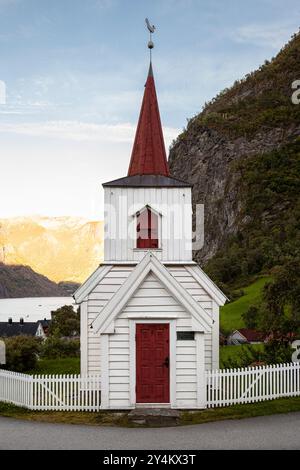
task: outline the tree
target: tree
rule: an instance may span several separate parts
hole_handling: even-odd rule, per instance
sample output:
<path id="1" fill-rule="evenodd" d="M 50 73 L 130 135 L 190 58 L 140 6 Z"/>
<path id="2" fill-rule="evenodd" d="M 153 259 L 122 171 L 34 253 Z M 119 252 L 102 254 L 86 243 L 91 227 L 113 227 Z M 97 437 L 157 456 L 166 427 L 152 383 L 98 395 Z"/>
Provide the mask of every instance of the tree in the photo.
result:
<path id="1" fill-rule="evenodd" d="M 259 308 L 255 306 L 250 306 L 248 310 L 242 314 L 242 318 L 244 321 L 246 327 L 252 329 L 256 329 L 258 325 L 259 319 Z"/>
<path id="2" fill-rule="evenodd" d="M 261 325 L 263 329 L 266 333 L 270 333 L 273 337 L 282 336 L 286 337 L 292 333 L 296 335 L 300 333 L 300 258 L 288 262 L 285 266 L 278 268 L 273 282 L 266 284 L 263 295 L 265 305 L 264 312 L 262 316 Z"/>
<path id="3" fill-rule="evenodd" d="M 292 354 L 291 342 L 300 335 L 300 259 L 296 258 L 290 261 L 284 266 L 277 269 L 273 282 L 267 284 L 264 289 L 263 298 L 264 303 L 259 323 L 260 329 L 267 335 L 269 339 L 265 347 L 265 359 L 267 363 L 290 362 Z"/>
<path id="4" fill-rule="evenodd" d="M 76 311 L 74 311 L 73 306 L 66 305 L 54 311 L 51 312 L 51 322 L 49 330 L 49 336 L 66 337 L 70 337 L 79 335 L 80 331 L 80 316 L 79 309 Z"/>

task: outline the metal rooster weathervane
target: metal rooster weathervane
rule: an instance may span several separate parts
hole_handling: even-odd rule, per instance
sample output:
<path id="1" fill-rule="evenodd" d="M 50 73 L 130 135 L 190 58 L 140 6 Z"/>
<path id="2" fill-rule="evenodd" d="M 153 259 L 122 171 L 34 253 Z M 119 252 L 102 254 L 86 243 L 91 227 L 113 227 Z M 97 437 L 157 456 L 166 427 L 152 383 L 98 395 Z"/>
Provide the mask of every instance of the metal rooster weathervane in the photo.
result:
<path id="1" fill-rule="evenodd" d="M 154 48 L 154 44 L 152 40 L 152 35 L 155 31 L 156 29 L 154 25 L 151 25 L 147 17 L 145 20 L 147 28 L 149 31 L 150 35 L 150 39 L 148 43 L 148 47 L 150 50 L 150 62 L 152 58 L 152 49 Z"/>

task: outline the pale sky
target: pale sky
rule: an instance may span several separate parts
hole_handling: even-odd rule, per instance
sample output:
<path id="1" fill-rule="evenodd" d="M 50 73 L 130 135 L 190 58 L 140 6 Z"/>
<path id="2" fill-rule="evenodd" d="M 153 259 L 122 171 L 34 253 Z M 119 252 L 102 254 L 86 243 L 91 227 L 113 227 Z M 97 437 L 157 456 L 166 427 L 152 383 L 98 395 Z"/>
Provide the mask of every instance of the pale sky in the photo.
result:
<path id="1" fill-rule="evenodd" d="M 1 163 L 0 206 L 0 217 L 32 215 L 63 216 L 80 216 L 92 219 L 101 219 L 103 205 L 101 183 L 126 175 L 148 67 L 147 33 L 144 22 L 146 16 L 156 25 L 154 57 L 154 71 L 167 149 L 171 142 L 186 124 L 186 119 L 199 112 L 204 104 L 220 91 L 276 54 L 280 48 L 299 29 L 300 4 L 298 0 L 178 0 L 13 0 L 0 0 L 0 159 Z"/>

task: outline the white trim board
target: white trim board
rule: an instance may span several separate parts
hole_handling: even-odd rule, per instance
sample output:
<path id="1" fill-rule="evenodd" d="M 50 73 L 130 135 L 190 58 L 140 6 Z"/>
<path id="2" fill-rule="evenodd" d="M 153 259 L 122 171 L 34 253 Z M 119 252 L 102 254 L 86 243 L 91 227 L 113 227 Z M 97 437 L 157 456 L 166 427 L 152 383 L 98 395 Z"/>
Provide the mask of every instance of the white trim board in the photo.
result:
<path id="1" fill-rule="evenodd" d="M 83 301 L 80 306 L 80 366 L 82 375 L 88 375 L 88 317 L 87 313 L 88 309 L 87 301 Z"/>
<path id="2" fill-rule="evenodd" d="M 134 266 L 140 263 L 141 262 L 137 260 L 133 261 L 126 261 L 118 260 L 120 261 L 112 260 L 107 260 L 102 262 L 101 266 L 108 265 L 114 266 L 123 265 Z M 165 266 L 177 266 L 175 265 L 182 266 L 197 266 L 197 263 L 193 261 L 174 261 L 162 260 L 161 263 Z M 163 250 L 161 249 L 153 249 L 153 252 L 157 251 L 161 252 Z M 144 251 L 141 249 L 134 249 L 134 251 Z"/>
<path id="3" fill-rule="evenodd" d="M 223 306 L 228 298 L 223 293 L 216 285 L 204 272 L 197 264 L 195 267 L 191 267 L 187 266 L 187 270 L 199 284 L 203 286 L 203 287 L 211 296 L 216 302 L 218 305 Z"/>
<path id="4" fill-rule="evenodd" d="M 155 205 L 148 203 L 149 204 L 140 203 L 138 204 L 136 204 L 133 209 L 129 214 L 129 216 L 134 217 L 136 216 L 139 211 L 140 214 L 143 210 L 148 208 L 156 214 L 156 215 L 161 216 L 165 215 L 157 206 L 157 204 L 153 204 Z"/>
<path id="5" fill-rule="evenodd" d="M 73 295 L 74 300 L 77 304 L 82 302 L 90 293 L 97 285 L 108 273 L 112 268 L 112 266 L 106 265 L 105 266 L 101 265 L 100 265 L 88 279 L 77 289 Z"/>
<path id="6" fill-rule="evenodd" d="M 109 408 L 109 351 L 109 336 L 104 334 L 101 338 L 101 405 L 100 409 L 105 409 Z"/>
<path id="7" fill-rule="evenodd" d="M 131 273 L 123 284 L 98 315 L 92 324 L 94 329 L 94 333 L 114 333 L 114 319 L 119 315 L 126 304 L 136 291 L 150 272 L 157 276 L 157 277 L 174 298 L 191 314 L 194 331 L 210 332 L 212 328 L 213 322 L 211 317 L 202 307 L 169 272 L 165 266 L 158 260 L 152 252 L 148 252 L 142 260 Z"/>

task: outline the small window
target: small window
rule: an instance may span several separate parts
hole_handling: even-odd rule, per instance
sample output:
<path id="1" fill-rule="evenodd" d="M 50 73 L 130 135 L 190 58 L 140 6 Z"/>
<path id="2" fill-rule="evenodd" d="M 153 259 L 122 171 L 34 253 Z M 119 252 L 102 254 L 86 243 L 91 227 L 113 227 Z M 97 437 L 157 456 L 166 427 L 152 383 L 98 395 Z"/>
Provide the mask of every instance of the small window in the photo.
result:
<path id="1" fill-rule="evenodd" d="M 182 332 L 177 332 L 177 340 L 186 341 L 193 341 L 195 339 L 194 336 L 194 332 L 192 331 L 180 331 Z"/>
<path id="2" fill-rule="evenodd" d="M 158 248 L 158 217 L 151 209 L 147 207 L 142 211 L 137 213 L 137 228 L 136 226 L 137 234 L 137 248 L 144 249 Z"/>

